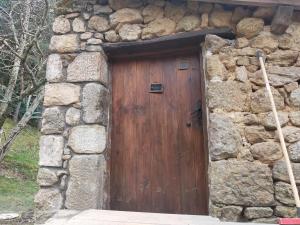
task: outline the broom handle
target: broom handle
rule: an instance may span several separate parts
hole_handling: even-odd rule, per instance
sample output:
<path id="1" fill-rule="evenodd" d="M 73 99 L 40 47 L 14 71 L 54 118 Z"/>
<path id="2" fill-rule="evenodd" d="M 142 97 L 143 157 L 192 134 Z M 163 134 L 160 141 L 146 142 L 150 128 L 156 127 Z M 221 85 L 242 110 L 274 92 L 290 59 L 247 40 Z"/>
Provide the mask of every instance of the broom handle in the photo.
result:
<path id="1" fill-rule="evenodd" d="M 298 213 L 299 215 L 300 202 L 299 195 L 294 176 L 293 171 L 291 164 L 286 146 L 283 135 L 276 108 L 274 100 L 266 71 L 262 55 L 262 52 L 258 51 L 257 54 L 261 67 L 269 98 L 271 103 L 272 109 L 275 119 L 279 137 L 281 146 L 284 155 L 286 166 L 287 164 L 287 169 L 294 197 L 297 209 L 298 209 Z"/>

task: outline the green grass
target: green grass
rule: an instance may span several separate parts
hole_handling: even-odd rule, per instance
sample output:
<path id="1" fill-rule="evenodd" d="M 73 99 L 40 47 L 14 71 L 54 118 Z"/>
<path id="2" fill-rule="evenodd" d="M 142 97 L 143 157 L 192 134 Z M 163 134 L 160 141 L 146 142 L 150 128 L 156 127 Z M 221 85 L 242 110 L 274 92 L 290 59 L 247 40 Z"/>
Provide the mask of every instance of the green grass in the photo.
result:
<path id="1" fill-rule="evenodd" d="M 0 169 L 5 171 L 3 176 L 0 176 L 0 212 L 7 212 L 11 211 L 18 212 L 24 212 L 33 208 L 33 198 L 38 189 L 36 182 L 36 176 L 38 168 L 38 142 L 40 134 L 36 128 L 27 127 L 16 139 L 9 152 L 2 163 Z M 11 120 L 7 120 L 4 127 L 7 136 L 14 124 Z"/>

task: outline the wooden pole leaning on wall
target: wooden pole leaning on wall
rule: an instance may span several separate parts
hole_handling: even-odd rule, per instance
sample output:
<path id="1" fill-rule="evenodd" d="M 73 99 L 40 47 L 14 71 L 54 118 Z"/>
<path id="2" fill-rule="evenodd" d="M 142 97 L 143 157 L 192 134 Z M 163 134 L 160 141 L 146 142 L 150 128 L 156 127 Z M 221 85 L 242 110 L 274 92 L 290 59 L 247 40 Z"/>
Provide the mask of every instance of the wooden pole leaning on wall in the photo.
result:
<path id="1" fill-rule="evenodd" d="M 263 55 L 262 51 L 257 51 L 256 55 L 259 60 L 263 75 L 264 80 L 268 94 L 270 100 L 273 113 L 275 120 L 280 142 L 284 157 L 287 168 L 287 170 L 292 188 L 293 194 L 297 209 L 297 216 L 300 217 L 300 202 L 299 195 L 295 180 L 291 163 L 286 146 L 283 134 L 279 120 L 277 111 L 270 85 L 266 71 L 266 69 L 264 63 Z"/>

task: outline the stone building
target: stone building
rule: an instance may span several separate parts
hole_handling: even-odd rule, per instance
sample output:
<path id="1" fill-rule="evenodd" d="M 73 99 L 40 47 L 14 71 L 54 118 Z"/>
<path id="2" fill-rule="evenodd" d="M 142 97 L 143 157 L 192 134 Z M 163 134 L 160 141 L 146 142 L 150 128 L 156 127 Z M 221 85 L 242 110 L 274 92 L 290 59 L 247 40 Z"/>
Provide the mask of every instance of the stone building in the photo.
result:
<path id="1" fill-rule="evenodd" d="M 233 1 L 232 5 L 219 1 L 139 0 L 106 0 L 66 1 L 62 0 L 58 2 L 57 16 L 53 24 L 53 36 L 49 47 L 51 52 L 47 64 L 44 106 L 40 144 L 40 157 L 38 179 L 40 189 L 35 198 L 37 218 L 47 218 L 60 209 L 82 210 L 87 209 L 107 209 L 196 214 L 207 214 L 230 221 L 241 221 L 274 222 L 277 217 L 294 217 L 296 211 L 269 101 L 265 90 L 260 68 L 256 55 L 258 48 L 264 52 L 267 69 L 297 182 L 300 186 L 300 12 L 300 3 L 291 0 L 265 1 Z"/>

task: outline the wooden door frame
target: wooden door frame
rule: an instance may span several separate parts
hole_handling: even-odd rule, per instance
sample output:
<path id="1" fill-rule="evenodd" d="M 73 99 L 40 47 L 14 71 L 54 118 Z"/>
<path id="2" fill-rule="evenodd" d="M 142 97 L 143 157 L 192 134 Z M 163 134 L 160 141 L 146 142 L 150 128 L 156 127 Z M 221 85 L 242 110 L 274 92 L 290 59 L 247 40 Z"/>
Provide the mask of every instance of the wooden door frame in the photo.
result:
<path id="1" fill-rule="evenodd" d="M 109 70 L 109 89 L 111 94 L 108 131 L 108 145 L 106 154 L 108 161 L 108 178 L 106 184 L 106 193 L 108 193 L 107 206 L 109 210 L 111 201 L 110 196 L 111 191 L 110 186 L 111 164 L 112 162 L 110 157 L 111 149 L 111 143 L 112 111 L 112 79 L 111 72 L 112 64 L 116 59 L 129 58 L 144 58 L 159 57 L 163 55 L 167 55 L 185 53 L 197 53 L 199 58 L 199 72 L 201 85 L 202 111 L 203 124 L 202 128 L 203 136 L 203 147 L 205 155 L 205 159 L 204 159 L 206 175 L 205 177 L 207 198 L 207 212 L 209 212 L 209 190 L 208 169 L 209 163 L 208 140 L 208 129 L 206 95 L 203 61 L 201 44 L 204 40 L 207 34 L 215 34 L 227 38 L 233 38 L 235 34 L 229 29 L 226 28 L 222 29 L 207 29 L 207 30 L 184 33 L 143 41 L 130 42 L 110 44 L 104 44 L 103 49 L 108 58 Z"/>

